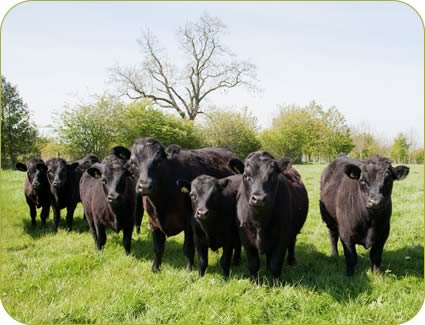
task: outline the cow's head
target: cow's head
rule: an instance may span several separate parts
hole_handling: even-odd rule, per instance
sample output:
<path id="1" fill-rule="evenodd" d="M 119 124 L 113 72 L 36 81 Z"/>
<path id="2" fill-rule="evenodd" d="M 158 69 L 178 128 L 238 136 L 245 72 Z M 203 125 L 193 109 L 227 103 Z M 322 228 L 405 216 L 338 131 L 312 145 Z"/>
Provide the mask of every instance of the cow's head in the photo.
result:
<path id="1" fill-rule="evenodd" d="M 169 158 L 173 158 L 176 155 L 182 150 L 181 146 L 180 146 L 176 144 L 170 144 L 172 145 L 168 145 L 165 149 L 166 156 Z"/>
<path id="2" fill-rule="evenodd" d="M 33 190 L 37 192 L 48 188 L 47 171 L 47 167 L 43 160 L 36 158 L 29 160 L 27 164 L 19 162 L 15 165 L 18 171 L 27 172 L 28 181 L 30 182 Z"/>
<path id="3" fill-rule="evenodd" d="M 375 209 L 381 207 L 389 198 L 391 194 L 394 180 L 402 180 L 409 174 L 409 167 L 401 165 L 396 167 L 392 167 L 390 160 L 382 157 L 374 157 L 358 164 L 349 164 L 344 167 L 345 174 L 351 179 L 358 181 L 360 189 L 366 197 L 366 207 L 369 209 Z"/>
<path id="4" fill-rule="evenodd" d="M 143 195 L 149 195 L 154 194 L 158 187 L 158 180 L 160 176 L 165 170 L 163 166 L 168 159 L 166 154 L 164 148 L 158 140 L 151 138 L 141 138 L 136 140 L 132 147 L 129 164 L 131 173 L 132 173 L 136 181 L 136 191 Z M 114 147 L 114 153 L 119 153 L 119 151 L 123 150 L 123 147 Z"/>
<path id="5" fill-rule="evenodd" d="M 71 172 L 72 174 L 79 165 L 79 163 L 75 162 L 68 164 L 67 161 L 61 158 L 49 159 L 46 163 L 47 167 L 47 174 L 50 184 L 53 189 L 58 190 L 63 189 L 68 182 Z"/>
<path id="6" fill-rule="evenodd" d="M 105 157 L 101 163 L 96 163 L 87 169 L 87 173 L 91 176 L 101 181 L 105 195 L 109 204 L 112 206 L 122 206 L 127 198 L 129 189 L 134 190 L 134 184 L 132 175 L 129 171 L 128 158 L 117 156 L 115 154 Z"/>
<path id="7" fill-rule="evenodd" d="M 201 223 L 208 222 L 212 222 L 217 216 L 217 210 L 221 203 L 220 198 L 222 192 L 231 182 L 231 180 L 226 178 L 222 179 L 217 179 L 213 177 L 205 175 L 201 175 L 196 178 L 190 183 L 185 180 L 178 180 L 177 184 L 180 188 L 182 192 L 187 192 L 190 197 L 195 220 Z"/>
<path id="8" fill-rule="evenodd" d="M 249 205 L 256 208 L 260 208 L 268 206 L 273 202 L 278 187 L 279 179 L 279 175 L 286 167 L 285 160 L 276 161 L 270 153 L 262 151 L 258 151 L 253 153 L 252 153 L 246 158 L 243 169 L 243 181 L 244 189 Z M 240 165 L 235 169 L 233 165 L 235 171 L 242 169 Z"/>

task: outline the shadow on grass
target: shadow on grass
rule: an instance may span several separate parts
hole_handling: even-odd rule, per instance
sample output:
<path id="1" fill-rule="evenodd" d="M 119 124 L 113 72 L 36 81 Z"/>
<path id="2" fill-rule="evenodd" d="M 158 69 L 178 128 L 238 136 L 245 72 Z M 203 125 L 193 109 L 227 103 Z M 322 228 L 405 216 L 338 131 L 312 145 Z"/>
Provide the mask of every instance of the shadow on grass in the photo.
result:
<path id="1" fill-rule="evenodd" d="M 370 286 L 370 268 L 369 251 L 359 255 L 355 273 L 352 277 L 345 276 L 345 259 L 343 255 L 332 257 L 317 250 L 313 245 L 301 244 L 296 247 L 297 264 L 292 266 L 284 264 L 281 278 L 283 282 L 277 285 L 289 285 L 299 287 L 318 292 L 326 292 L 339 301 L 348 301 L 357 297 L 363 293 L 369 294 L 372 290 Z M 388 276 L 400 278 L 407 276 L 414 276 L 422 279 L 424 275 L 424 250 L 422 245 L 409 246 L 396 250 L 384 251 L 382 267 L 382 276 Z M 186 260 L 183 253 L 183 245 L 169 237 L 166 242 L 163 260 L 163 266 L 184 270 L 186 266 Z M 132 248 L 132 255 L 138 259 L 152 263 L 154 257 L 152 239 L 150 234 L 133 237 Z M 231 267 L 231 274 L 228 280 L 237 279 L 249 279 L 246 256 L 242 253 L 240 265 Z M 266 270 L 265 256 L 261 256 L 261 267 L 259 273 L 259 281 L 261 286 L 274 287 L 271 275 Z M 222 253 L 221 248 L 217 253 L 217 258 L 210 262 L 206 273 L 222 276 L 222 269 L 219 261 Z M 112 241 L 121 244 L 123 236 L 113 236 Z M 197 257 L 195 253 L 195 261 L 194 272 L 198 272 Z"/>
<path id="2" fill-rule="evenodd" d="M 381 270 L 388 275 L 394 276 L 399 279 L 408 276 L 414 276 L 420 278 L 424 278 L 424 247 L 421 245 L 411 245 L 396 250 L 392 250 L 386 251 L 384 247 Z"/>
<path id="3" fill-rule="evenodd" d="M 31 220 L 27 219 L 28 218 L 23 219 L 23 228 L 26 233 L 30 235 L 33 239 L 37 239 L 50 234 L 54 233 L 53 228 L 53 222 L 51 216 L 46 222 L 44 227 L 39 219 L 37 219 L 37 223 L 34 227 L 31 223 Z M 87 223 L 84 217 L 74 216 L 73 225 L 72 231 L 79 233 L 88 232 L 89 228 Z M 67 229 L 66 222 L 62 217 L 59 224 L 59 229 L 64 228 L 62 229 Z"/>

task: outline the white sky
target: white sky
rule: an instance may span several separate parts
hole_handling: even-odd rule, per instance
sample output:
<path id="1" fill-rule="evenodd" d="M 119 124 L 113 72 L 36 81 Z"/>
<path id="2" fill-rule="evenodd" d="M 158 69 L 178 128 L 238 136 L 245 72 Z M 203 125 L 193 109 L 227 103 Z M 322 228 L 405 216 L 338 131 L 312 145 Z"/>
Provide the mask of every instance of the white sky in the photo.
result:
<path id="1" fill-rule="evenodd" d="M 204 13 L 219 17 L 228 27 L 228 33 L 222 40 L 241 59 L 246 59 L 257 65 L 260 93 L 253 94 L 242 89 L 211 97 L 208 104 L 230 107 L 247 107 L 257 116 L 262 127 L 269 127 L 281 104 L 293 104 L 304 105 L 314 100 L 326 107 L 334 105 L 344 113 L 350 125 L 365 123 L 380 136 L 389 140 L 399 132 L 410 132 L 413 128 L 418 144 L 423 144 L 424 124 L 424 58 L 423 29 L 420 19 L 410 7 L 398 2 L 260 2 L 181 2 L 177 3 L 161 2 L 91 2 L 31 2 L 18 5 L 5 18 L 2 29 L 1 58 L 2 74 L 19 88 L 20 93 L 31 110 L 38 125 L 45 125 L 52 122 L 52 113 L 61 111 L 65 103 L 75 103 L 81 100 L 88 100 L 90 94 L 102 93 L 114 87 L 108 81 L 108 68 L 115 64 L 134 65 L 143 59 L 136 41 L 147 28 L 157 37 L 162 47 L 167 48 L 169 57 L 179 60 L 176 30 L 188 21 L 196 20 Z"/>

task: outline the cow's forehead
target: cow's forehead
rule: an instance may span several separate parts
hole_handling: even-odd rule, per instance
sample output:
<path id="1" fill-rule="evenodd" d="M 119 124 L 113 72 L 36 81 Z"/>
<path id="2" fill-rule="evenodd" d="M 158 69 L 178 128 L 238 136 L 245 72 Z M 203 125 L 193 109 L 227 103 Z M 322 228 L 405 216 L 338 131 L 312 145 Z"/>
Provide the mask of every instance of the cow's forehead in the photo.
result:
<path id="1" fill-rule="evenodd" d="M 47 165 L 53 169 L 59 168 L 61 167 L 65 167 L 66 165 L 66 161 L 64 159 L 60 158 L 55 158 L 48 161 L 47 160 Z"/>
<path id="2" fill-rule="evenodd" d="M 122 170 L 123 166 L 125 163 L 126 162 L 122 159 L 114 155 L 110 155 L 106 157 L 105 157 L 103 161 L 102 162 L 106 171 L 113 172 L 120 170 Z"/>
<path id="3" fill-rule="evenodd" d="M 253 155 L 247 159 L 245 163 L 245 167 L 255 169 L 263 169 L 267 167 L 272 163 L 274 162 L 274 160 L 272 156 L 266 153 L 265 153 L 260 152 L 254 155 Z"/>
<path id="4" fill-rule="evenodd" d="M 390 168 L 391 164 L 387 161 L 383 160 L 378 160 L 380 161 L 368 161 L 363 167 L 363 171 L 364 173 L 365 171 L 368 176 L 379 175 L 384 173 Z"/>
<path id="5" fill-rule="evenodd" d="M 41 159 L 37 158 L 33 158 L 27 162 L 27 167 L 28 171 L 32 172 L 36 171 L 36 165 L 40 163 L 43 164 L 44 164 L 44 161 Z"/>
<path id="6" fill-rule="evenodd" d="M 205 189 L 206 189 L 212 186 L 217 183 L 217 180 L 213 177 L 205 175 L 200 175 L 202 176 L 198 176 L 192 183 L 192 185 L 196 190 Z"/>
<path id="7" fill-rule="evenodd" d="M 143 142 L 139 143 L 136 143 L 133 145 L 132 152 L 135 156 L 148 155 L 163 150 L 163 149 L 160 143 L 156 142 Z"/>

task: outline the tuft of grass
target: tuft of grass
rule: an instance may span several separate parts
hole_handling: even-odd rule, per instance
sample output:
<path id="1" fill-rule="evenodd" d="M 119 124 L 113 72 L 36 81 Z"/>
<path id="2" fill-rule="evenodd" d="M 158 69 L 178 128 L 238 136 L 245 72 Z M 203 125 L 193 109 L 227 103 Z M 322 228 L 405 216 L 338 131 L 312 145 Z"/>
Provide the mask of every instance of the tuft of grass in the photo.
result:
<path id="1" fill-rule="evenodd" d="M 80 205 L 75 214 L 75 230 L 68 234 L 63 223 L 57 234 L 52 234 L 52 215 L 46 228 L 42 228 L 39 219 L 36 228 L 31 227 L 28 209 L 23 194 L 24 173 L 5 171 L 0 172 L 0 243 L 1 247 L 0 266 L 0 298 L 5 308 L 12 317 L 24 323 L 221 323 L 402 323 L 413 317 L 421 307 L 424 297 L 423 283 L 424 271 L 423 233 L 424 227 L 424 166 L 413 166 L 406 180 L 394 184 L 391 234 L 386 244 L 383 257 L 382 274 L 371 274 L 367 249 L 358 246 L 359 260 L 355 275 L 349 279 L 344 274 L 344 257 L 329 257 L 330 247 L 326 227 L 321 220 L 318 206 L 320 174 L 325 165 L 304 165 L 295 167 L 300 171 L 309 193 L 310 207 L 307 221 L 298 239 L 296 249 L 297 265 L 284 267 L 283 274 L 284 284 L 273 286 L 262 261 L 260 286 L 252 283 L 248 279 L 246 259 L 243 253 L 241 265 L 233 268 L 229 280 L 222 277 L 219 261 L 220 253 L 209 252 L 210 263 L 205 277 L 199 278 L 196 272 L 186 272 L 182 250 L 183 234 L 167 239 L 161 274 L 153 274 L 150 269 L 153 256 L 152 239 L 145 218 L 140 236 L 134 234 L 132 254 L 126 257 L 121 243 L 123 235 L 109 232 L 105 249 L 101 252 L 96 251 Z"/>

